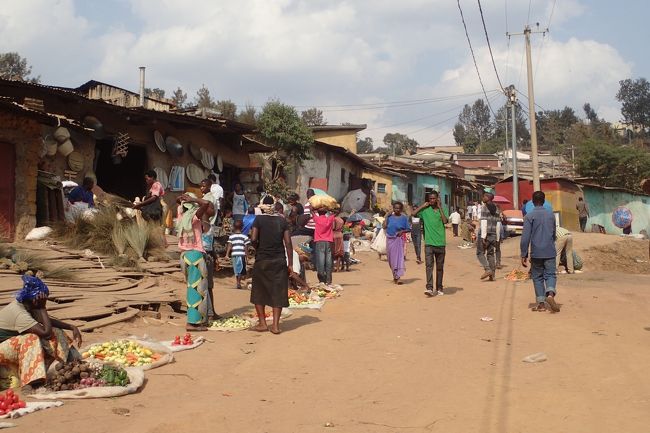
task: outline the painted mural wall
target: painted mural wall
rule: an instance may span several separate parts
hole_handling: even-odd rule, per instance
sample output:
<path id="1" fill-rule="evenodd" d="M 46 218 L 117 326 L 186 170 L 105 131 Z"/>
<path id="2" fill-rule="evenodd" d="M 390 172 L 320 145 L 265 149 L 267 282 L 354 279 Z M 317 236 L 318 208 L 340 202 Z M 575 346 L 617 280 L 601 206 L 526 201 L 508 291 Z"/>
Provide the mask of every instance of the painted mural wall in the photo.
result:
<path id="1" fill-rule="evenodd" d="M 632 194 L 627 192 L 597 188 L 588 186 L 583 186 L 585 199 L 588 204 L 590 209 L 590 217 L 587 223 L 588 230 L 592 224 L 598 224 L 604 226 L 607 233 L 614 234 L 622 234 L 622 229 L 615 226 L 612 221 L 612 212 L 619 206 L 624 206 L 631 210 L 633 216 L 632 229 L 632 234 L 637 234 L 642 230 L 647 230 L 650 234 L 650 196 Z"/>

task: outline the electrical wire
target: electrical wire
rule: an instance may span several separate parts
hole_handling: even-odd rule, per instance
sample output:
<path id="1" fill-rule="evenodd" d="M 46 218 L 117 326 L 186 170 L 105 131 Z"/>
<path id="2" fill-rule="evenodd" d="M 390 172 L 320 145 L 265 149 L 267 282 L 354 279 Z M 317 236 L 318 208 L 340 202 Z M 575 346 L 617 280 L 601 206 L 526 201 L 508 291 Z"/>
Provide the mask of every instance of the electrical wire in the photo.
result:
<path id="1" fill-rule="evenodd" d="M 460 0 L 457 0 L 457 3 L 463 25 L 470 50 L 478 77 L 479 81 L 485 97 L 487 103 L 490 110 L 493 114 L 495 118 L 497 116 L 489 103 L 488 98 L 479 70 L 474 52 L 468 32 L 462 9 L 460 4 Z"/>
<path id="2" fill-rule="evenodd" d="M 491 59 L 496 76 L 501 89 L 505 94 L 505 90 L 502 84 L 496 65 L 494 58 L 488 33 L 481 4 L 480 0 L 477 0 L 480 14 L 483 27 Z"/>
<path id="3" fill-rule="evenodd" d="M 544 47 L 544 43 L 546 39 L 546 35 L 550 30 L 550 25 L 553 17 L 556 4 L 557 0 L 554 0 L 553 3 L 549 16 L 548 22 L 546 27 L 546 31 L 543 34 L 543 36 L 539 50 L 539 53 L 537 61 L 534 72 L 534 80 L 536 77 L 537 72 L 539 69 L 540 61 L 542 56 Z"/>

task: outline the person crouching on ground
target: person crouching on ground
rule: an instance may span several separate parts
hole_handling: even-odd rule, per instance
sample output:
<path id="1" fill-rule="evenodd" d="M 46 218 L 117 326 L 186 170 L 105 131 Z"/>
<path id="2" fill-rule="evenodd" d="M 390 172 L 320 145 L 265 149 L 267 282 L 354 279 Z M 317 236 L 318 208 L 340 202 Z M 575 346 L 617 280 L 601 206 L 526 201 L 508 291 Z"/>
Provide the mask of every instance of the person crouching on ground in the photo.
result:
<path id="1" fill-rule="evenodd" d="M 256 217 L 251 232 L 251 241 L 256 250 L 255 262 L 252 271 L 252 287 L 250 301 L 255 307 L 259 322 L 252 330 L 260 332 L 269 331 L 276 335 L 281 332 L 279 322 L 282 308 L 289 306 L 288 290 L 289 284 L 289 277 L 293 272 L 292 261 L 286 259 L 293 257 L 293 249 L 289 231 L 289 225 L 286 219 L 275 211 L 272 198 L 267 196 L 263 200 L 260 206 L 263 214 Z M 265 310 L 265 306 L 272 306 L 273 320 L 272 326 L 267 327 Z"/>
<path id="2" fill-rule="evenodd" d="M 78 328 L 50 317 L 46 306 L 49 293 L 49 289 L 39 278 L 26 275 L 22 277 L 23 287 L 16 295 L 16 299 L 0 310 L 0 364 L 16 370 L 24 393 L 29 393 L 46 383 L 46 372 L 52 362 L 56 360 L 67 362 L 81 357 L 75 348 L 70 346 L 71 340 L 64 334 L 63 330 L 70 330 L 78 347 L 82 345 L 82 337 Z"/>
<path id="3" fill-rule="evenodd" d="M 491 281 L 495 281 L 496 265 L 495 256 L 501 236 L 501 221 L 497 213 L 497 209 L 495 204 L 491 202 L 486 204 L 487 212 L 482 215 L 481 222 L 481 240 L 483 248 L 482 252 L 487 256 L 486 260 L 487 266 L 484 273 L 481 277 L 481 280 L 488 279 Z"/>
<path id="4" fill-rule="evenodd" d="M 186 294 L 187 316 L 187 322 L 186 331 L 207 331 L 206 325 L 208 320 L 208 307 L 210 303 L 208 275 L 204 256 L 205 252 L 202 242 L 202 217 L 208 210 L 210 202 L 196 197 L 193 193 L 185 193 L 178 198 L 179 205 L 177 213 L 176 231 L 178 238 L 178 246 L 181 251 L 180 263 L 182 271 L 185 276 L 187 287 Z"/>
<path id="5" fill-rule="evenodd" d="M 333 257 L 332 252 L 332 245 L 334 240 L 333 235 L 333 226 L 336 215 L 328 213 L 326 209 L 322 208 L 312 210 L 312 219 L 315 223 L 314 242 L 314 260 L 319 282 L 329 285 L 332 284 Z"/>
<path id="6" fill-rule="evenodd" d="M 406 270 L 405 266 L 404 247 L 404 238 L 403 234 L 410 231 L 408 217 L 403 214 L 403 204 L 397 201 L 393 206 L 393 212 L 386 217 L 382 226 L 386 232 L 387 242 L 387 259 L 393 275 L 393 280 L 395 284 L 402 284 L 400 279 L 404 274 Z"/>
<path id="7" fill-rule="evenodd" d="M 535 191 L 532 199 L 534 206 L 533 210 L 525 215 L 523 231 L 520 243 L 522 267 L 527 267 L 530 250 L 531 276 L 535 291 L 537 304 L 532 311 L 546 311 L 545 301 L 553 312 L 559 312 L 560 308 L 555 300 L 556 292 L 556 249 L 555 245 L 556 237 L 556 223 L 553 213 L 544 208 L 545 194 L 541 191 Z"/>
<path id="8" fill-rule="evenodd" d="M 231 258 L 232 266 L 236 279 L 237 289 L 242 289 L 241 281 L 242 277 L 246 275 L 246 251 L 251 242 L 249 238 L 242 233 L 243 221 L 234 221 L 233 232 L 229 237 L 227 244 L 226 256 Z"/>

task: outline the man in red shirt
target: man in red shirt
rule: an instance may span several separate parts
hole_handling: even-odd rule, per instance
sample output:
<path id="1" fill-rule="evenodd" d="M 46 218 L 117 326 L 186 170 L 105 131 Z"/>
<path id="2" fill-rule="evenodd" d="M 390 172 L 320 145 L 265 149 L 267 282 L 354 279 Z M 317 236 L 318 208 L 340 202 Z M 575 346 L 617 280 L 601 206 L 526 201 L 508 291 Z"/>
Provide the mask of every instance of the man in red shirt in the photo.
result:
<path id="1" fill-rule="evenodd" d="M 328 213 L 325 209 L 314 209 L 312 212 L 312 218 L 315 224 L 314 237 L 314 259 L 318 278 L 320 283 L 328 284 L 332 284 L 332 270 L 333 266 L 332 249 L 332 245 L 334 240 L 333 235 L 333 225 L 336 215 Z"/>

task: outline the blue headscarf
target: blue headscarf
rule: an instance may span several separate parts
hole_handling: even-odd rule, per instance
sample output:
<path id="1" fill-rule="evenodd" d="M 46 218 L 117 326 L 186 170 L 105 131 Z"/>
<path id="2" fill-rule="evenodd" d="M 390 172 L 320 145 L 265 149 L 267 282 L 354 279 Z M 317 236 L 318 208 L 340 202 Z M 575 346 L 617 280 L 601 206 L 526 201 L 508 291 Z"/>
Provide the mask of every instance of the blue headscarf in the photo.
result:
<path id="1" fill-rule="evenodd" d="M 47 286 L 40 278 L 32 276 L 24 275 L 23 274 L 22 279 L 24 284 L 22 289 L 16 294 L 16 298 L 18 302 L 22 302 L 34 299 L 43 292 L 46 296 L 49 295 L 49 290 Z"/>

